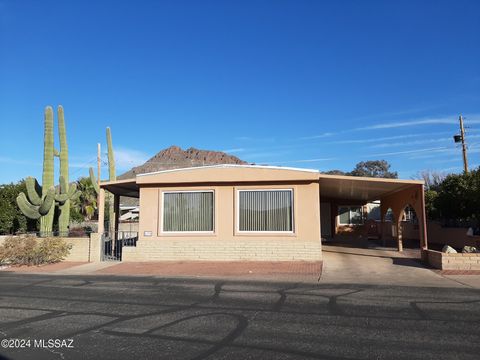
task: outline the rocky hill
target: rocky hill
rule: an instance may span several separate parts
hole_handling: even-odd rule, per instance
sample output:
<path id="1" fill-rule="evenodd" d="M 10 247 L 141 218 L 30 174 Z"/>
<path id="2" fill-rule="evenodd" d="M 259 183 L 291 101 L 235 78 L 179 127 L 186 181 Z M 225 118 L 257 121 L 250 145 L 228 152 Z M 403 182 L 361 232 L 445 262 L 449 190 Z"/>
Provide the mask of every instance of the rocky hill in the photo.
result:
<path id="1" fill-rule="evenodd" d="M 191 148 L 184 150 L 177 146 L 172 146 L 163 150 L 162 150 L 142 165 L 133 168 L 127 172 L 117 177 L 119 179 L 126 179 L 133 178 L 139 174 L 171 169 L 221 164 L 248 164 L 247 162 L 242 160 L 235 156 L 229 155 L 223 152 L 195 149 L 197 148 Z"/>

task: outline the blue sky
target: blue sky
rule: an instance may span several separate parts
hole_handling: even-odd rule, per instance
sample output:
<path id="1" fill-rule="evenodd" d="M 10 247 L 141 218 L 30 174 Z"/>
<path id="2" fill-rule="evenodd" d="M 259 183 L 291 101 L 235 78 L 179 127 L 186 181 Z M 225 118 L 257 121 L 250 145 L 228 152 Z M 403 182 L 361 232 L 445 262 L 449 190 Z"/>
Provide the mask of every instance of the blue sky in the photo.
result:
<path id="1" fill-rule="evenodd" d="M 480 165 L 480 1 L 447 1 L 261 1 L 28 1 L 0 0 L 0 129 L 2 134 L 0 152 L 0 183 L 14 181 L 32 175 L 41 179 L 43 148 L 43 110 L 46 105 L 64 105 L 66 115 L 72 179 L 87 174 L 87 167 L 95 164 L 97 142 L 105 143 L 105 126 L 111 126 L 116 150 L 119 173 L 141 163 L 160 150 L 171 145 L 226 151 L 250 162 L 325 170 L 334 169 L 351 170 L 358 161 L 380 159 L 388 160 L 403 179 L 425 169 L 459 173 L 462 166 L 460 149 L 452 142 L 452 135 L 458 132 L 458 114 L 465 114 L 468 128 L 469 159 L 472 166 Z"/>

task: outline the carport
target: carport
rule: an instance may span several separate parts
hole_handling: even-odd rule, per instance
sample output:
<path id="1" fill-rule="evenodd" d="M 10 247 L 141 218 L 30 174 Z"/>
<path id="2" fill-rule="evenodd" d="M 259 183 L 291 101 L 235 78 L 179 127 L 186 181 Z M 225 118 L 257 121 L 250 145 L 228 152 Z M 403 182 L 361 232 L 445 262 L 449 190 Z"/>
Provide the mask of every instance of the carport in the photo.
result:
<path id="1" fill-rule="evenodd" d="M 322 234 L 330 234 L 333 238 L 340 232 L 338 209 L 343 206 L 363 206 L 369 202 L 380 201 L 380 208 L 381 216 L 379 234 L 380 238 L 386 236 L 387 230 L 393 226 L 393 233 L 397 243 L 399 252 L 403 250 L 403 238 L 401 222 L 404 217 L 405 209 L 409 206 L 414 209 L 418 219 L 420 246 L 423 250 L 427 248 L 427 239 L 423 181 L 411 180 L 385 179 L 319 174 L 322 227 Z M 359 230 L 365 234 L 369 231 L 368 226 L 378 226 L 368 223 L 348 226 L 345 228 L 352 231 Z M 386 219 L 387 209 L 393 214 L 391 222 Z M 326 225 L 331 227 L 325 229 Z"/>

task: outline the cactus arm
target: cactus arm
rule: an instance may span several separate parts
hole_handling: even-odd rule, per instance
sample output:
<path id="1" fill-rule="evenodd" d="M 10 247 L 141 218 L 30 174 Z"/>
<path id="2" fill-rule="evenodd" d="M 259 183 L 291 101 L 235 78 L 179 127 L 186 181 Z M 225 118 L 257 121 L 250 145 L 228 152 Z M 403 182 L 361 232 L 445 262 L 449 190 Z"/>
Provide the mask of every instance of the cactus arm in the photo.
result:
<path id="1" fill-rule="evenodd" d="M 31 219 L 37 219 L 41 217 L 41 215 L 38 211 L 39 207 L 31 204 L 27 199 L 26 195 L 22 192 L 17 196 L 16 201 L 18 206 L 23 214 L 27 217 Z"/>
<path id="2" fill-rule="evenodd" d="M 77 191 L 77 186 L 74 182 L 69 188 L 67 193 L 70 199 L 72 198 Z"/>
<path id="3" fill-rule="evenodd" d="M 45 215 L 49 212 L 51 208 L 54 203 L 55 195 L 55 189 L 52 185 L 48 190 L 47 194 L 43 200 L 43 204 L 39 207 L 38 211 L 41 215 Z"/>
<path id="4" fill-rule="evenodd" d="M 60 188 L 59 192 L 55 195 L 55 201 L 56 201 L 62 205 L 68 200 L 72 200 L 76 194 L 77 192 L 77 188 L 76 184 L 72 184 L 71 187 L 70 185 L 67 192 L 63 191 L 66 187 L 65 181 L 63 177 L 64 176 L 60 176 Z"/>
<path id="5" fill-rule="evenodd" d="M 67 193 L 68 189 L 68 187 L 64 176 L 62 175 L 61 174 L 59 178 L 60 188 L 60 193 L 62 194 Z"/>
<path id="6" fill-rule="evenodd" d="M 100 191 L 97 181 L 94 174 L 93 168 L 90 167 L 89 171 L 90 177 L 90 179 L 94 188 L 94 189 L 97 194 L 98 195 Z"/>
<path id="7" fill-rule="evenodd" d="M 76 191 L 70 198 L 71 201 L 75 201 L 76 200 L 80 197 L 81 193 L 81 191 Z"/>
<path id="8" fill-rule="evenodd" d="M 25 184 L 26 186 L 28 199 L 30 200 L 31 204 L 36 206 L 40 206 L 42 203 L 41 192 L 42 194 L 41 188 L 38 183 L 36 179 L 32 177 L 27 177 L 25 180 Z M 40 192 L 37 192 L 39 188 Z"/>
<path id="9" fill-rule="evenodd" d="M 68 194 L 56 194 L 55 197 L 55 201 L 59 203 L 61 205 L 67 201 L 69 199 Z"/>

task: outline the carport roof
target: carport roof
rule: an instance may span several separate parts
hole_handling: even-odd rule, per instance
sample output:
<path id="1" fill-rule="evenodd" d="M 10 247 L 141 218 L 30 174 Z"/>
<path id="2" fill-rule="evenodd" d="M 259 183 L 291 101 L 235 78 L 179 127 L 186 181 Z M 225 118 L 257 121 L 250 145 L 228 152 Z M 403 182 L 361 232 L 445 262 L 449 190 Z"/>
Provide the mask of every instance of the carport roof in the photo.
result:
<path id="1" fill-rule="evenodd" d="M 117 195 L 129 197 L 139 198 L 139 187 L 137 183 L 136 184 L 136 179 L 128 179 L 126 180 L 119 180 L 104 182 L 100 184 L 101 187 L 110 192 Z"/>
<path id="2" fill-rule="evenodd" d="M 376 178 L 333 175 L 319 174 L 320 190 L 320 197 L 327 198 L 369 201 L 378 200 L 385 196 L 402 190 L 409 187 L 417 185 L 422 185 L 425 183 L 420 180 L 406 180 L 392 179 Z"/>

